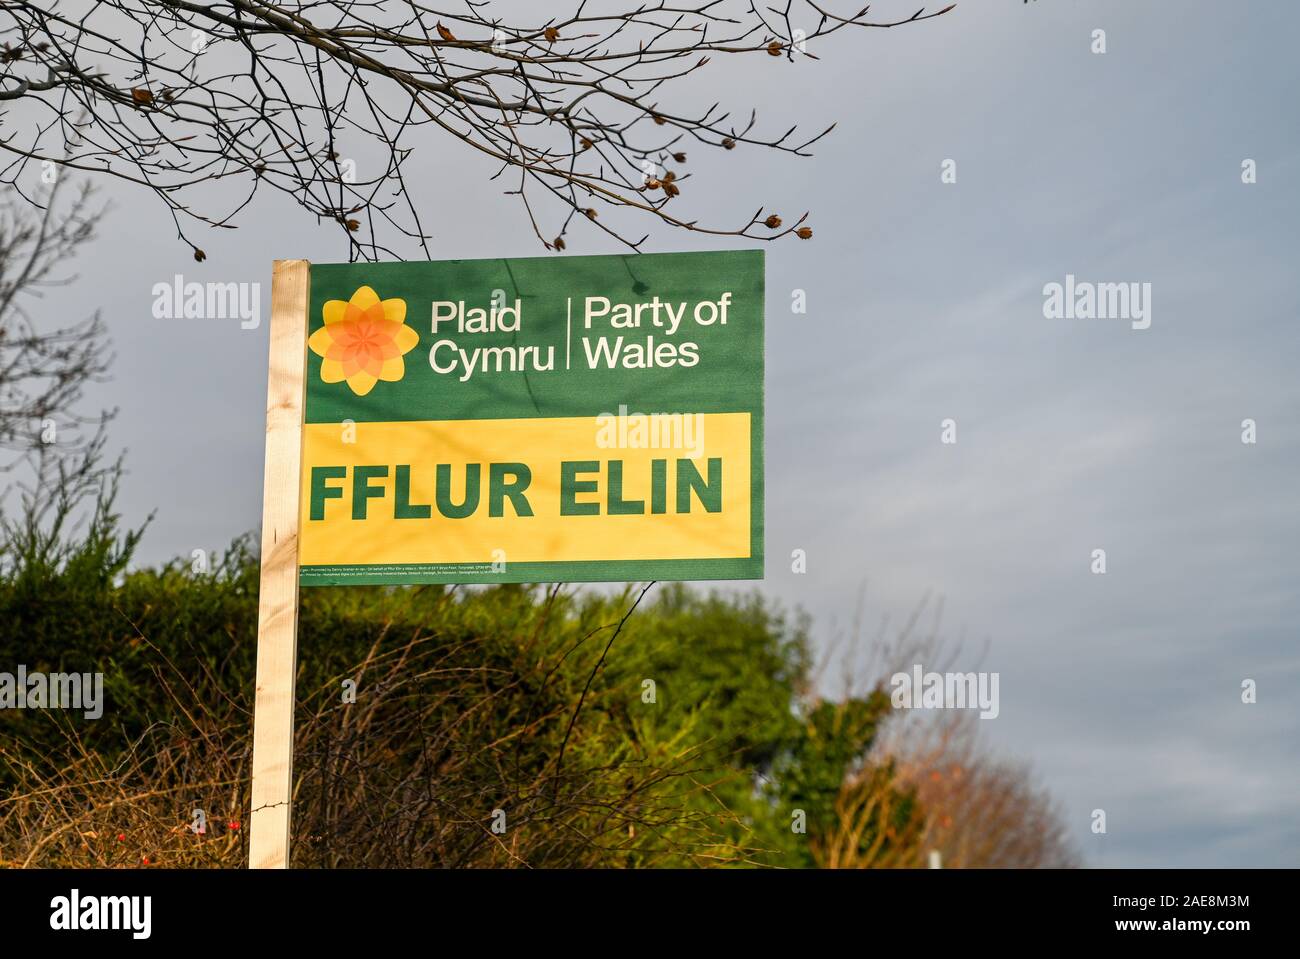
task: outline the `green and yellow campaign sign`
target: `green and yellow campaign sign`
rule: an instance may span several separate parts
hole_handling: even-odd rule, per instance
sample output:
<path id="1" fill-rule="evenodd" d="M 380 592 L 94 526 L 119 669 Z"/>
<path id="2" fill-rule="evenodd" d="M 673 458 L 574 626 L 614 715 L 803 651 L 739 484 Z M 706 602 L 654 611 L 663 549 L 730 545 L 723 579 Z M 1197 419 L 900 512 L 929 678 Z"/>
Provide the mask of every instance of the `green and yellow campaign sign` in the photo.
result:
<path id="1" fill-rule="evenodd" d="M 303 585 L 760 578 L 763 574 L 763 457 L 764 277 L 761 251 L 311 266 L 307 378 L 301 486 L 300 580 Z"/>

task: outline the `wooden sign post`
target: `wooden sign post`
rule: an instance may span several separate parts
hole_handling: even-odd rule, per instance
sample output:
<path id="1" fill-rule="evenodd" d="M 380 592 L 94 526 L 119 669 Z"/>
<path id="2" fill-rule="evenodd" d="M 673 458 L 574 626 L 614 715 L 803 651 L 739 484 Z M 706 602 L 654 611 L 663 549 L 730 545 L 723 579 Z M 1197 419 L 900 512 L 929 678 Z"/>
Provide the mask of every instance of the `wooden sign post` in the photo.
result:
<path id="1" fill-rule="evenodd" d="M 251 802 L 249 864 L 251 868 L 287 868 L 293 781 L 293 751 L 299 573 L 300 478 L 302 451 L 310 266 L 305 260 L 284 260 L 273 263 L 262 536 Z"/>

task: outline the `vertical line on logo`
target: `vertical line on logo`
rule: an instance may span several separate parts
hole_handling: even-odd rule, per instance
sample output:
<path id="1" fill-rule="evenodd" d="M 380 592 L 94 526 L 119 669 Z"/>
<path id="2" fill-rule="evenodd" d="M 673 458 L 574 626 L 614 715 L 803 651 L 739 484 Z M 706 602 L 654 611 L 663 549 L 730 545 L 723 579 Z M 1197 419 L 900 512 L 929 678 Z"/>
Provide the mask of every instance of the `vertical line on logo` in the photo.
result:
<path id="1" fill-rule="evenodd" d="M 570 369 L 571 347 L 571 311 L 572 297 L 567 297 L 566 302 L 566 370 Z"/>

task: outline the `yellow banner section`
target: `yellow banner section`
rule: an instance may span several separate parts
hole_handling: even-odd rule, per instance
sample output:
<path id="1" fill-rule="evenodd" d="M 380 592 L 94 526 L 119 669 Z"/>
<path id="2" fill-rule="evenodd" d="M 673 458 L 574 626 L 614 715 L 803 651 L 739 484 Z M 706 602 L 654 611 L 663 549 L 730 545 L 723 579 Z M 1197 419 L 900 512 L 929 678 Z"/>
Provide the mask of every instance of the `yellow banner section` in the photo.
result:
<path id="1" fill-rule="evenodd" d="M 306 424 L 304 435 L 300 564 L 345 565 L 734 558 L 751 556 L 751 421 L 749 413 L 684 414 L 676 423 L 635 416 L 326 424 Z"/>

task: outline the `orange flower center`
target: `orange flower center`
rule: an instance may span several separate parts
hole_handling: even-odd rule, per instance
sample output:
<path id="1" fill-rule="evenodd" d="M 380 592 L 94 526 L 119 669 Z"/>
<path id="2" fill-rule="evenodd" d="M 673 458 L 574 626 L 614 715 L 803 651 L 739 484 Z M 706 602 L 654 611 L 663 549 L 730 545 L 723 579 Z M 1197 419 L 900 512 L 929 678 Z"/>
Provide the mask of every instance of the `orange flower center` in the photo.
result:
<path id="1" fill-rule="evenodd" d="M 363 371 L 378 377 L 386 360 L 401 354 L 394 341 L 395 324 L 384 317 L 382 304 L 376 303 L 363 311 L 350 303 L 344 320 L 338 324 L 335 333 L 337 352 L 333 349 L 329 352 L 342 363 L 345 377 Z"/>

